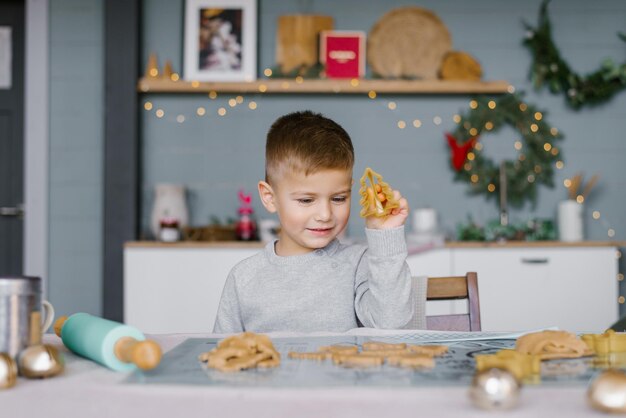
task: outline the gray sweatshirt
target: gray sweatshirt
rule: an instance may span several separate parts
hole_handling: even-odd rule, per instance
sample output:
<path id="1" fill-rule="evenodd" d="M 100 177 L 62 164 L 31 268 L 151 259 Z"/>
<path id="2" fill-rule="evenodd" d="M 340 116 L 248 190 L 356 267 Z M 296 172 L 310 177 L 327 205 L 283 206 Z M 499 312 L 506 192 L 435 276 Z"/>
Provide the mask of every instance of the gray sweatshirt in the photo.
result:
<path id="1" fill-rule="evenodd" d="M 414 308 L 411 302 L 411 273 L 406 262 L 407 250 L 403 227 L 382 230 L 366 229 L 367 245 L 344 245 L 335 239 L 325 247 L 303 255 L 280 257 L 275 252 L 275 242 L 268 243 L 263 251 L 240 262 L 231 270 L 224 286 L 213 332 L 218 333 L 289 331 L 305 332 L 318 331 L 342 332 L 360 326 L 380 328 L 400 328 L 406 325 L 412 317 Z"/>

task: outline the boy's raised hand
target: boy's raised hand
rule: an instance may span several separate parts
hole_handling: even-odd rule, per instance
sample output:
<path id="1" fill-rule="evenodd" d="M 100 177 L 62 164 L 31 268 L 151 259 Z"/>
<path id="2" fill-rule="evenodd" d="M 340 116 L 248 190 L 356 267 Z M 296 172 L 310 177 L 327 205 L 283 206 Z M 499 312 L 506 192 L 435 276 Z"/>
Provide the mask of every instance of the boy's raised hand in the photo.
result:
<path id="1" fill-rule="evenodd" d="M 370 229 L 388 229 L 398 227 L 404 225 L 409 213 L 409 208 L 407 200 L 403 198 L 398 190 L 393 190 L 393 198 L 398 202 L 399 207 L 392 209 L 388 215 L 384 216 L 379 216 L 371 215 L 365 218 L 366 227 Z M 377 184 L 375 186 L 378 199 L 384 207 L 387 200 L 385 194 L 381 192 L 381 186 Z M 366 191 L 370 196 L 375 192 L 371 187 Z"/>

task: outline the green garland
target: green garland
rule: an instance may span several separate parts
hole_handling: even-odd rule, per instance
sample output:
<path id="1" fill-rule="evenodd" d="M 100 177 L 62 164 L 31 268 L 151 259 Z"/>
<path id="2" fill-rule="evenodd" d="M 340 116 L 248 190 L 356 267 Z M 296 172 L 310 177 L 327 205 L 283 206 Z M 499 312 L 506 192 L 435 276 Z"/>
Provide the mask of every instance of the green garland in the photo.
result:
<path id="1" fill-rule="evenodd" d="M 548 16 L 547 7 L 550 0 L 545 0 L 541 3 L 537 29 L 524 22 L 528 33 L 523 43 L 531 50 L 533 57 L 530 73 L 530 78 L 537 90 L 547 84 L 552 93 L 564 93 L 569 106 L 579 110 L 582 106 L 598 104 L 607 101 L 618 92 L 626 88 L 626 62 L 616 67 L 611 59 L 606 59 L 602 64 L 601 68 L 590 74 L 583 76 L 574 73 L 563 59 L 552 38 L 551 24 Z M 626 42 L 626 35 L 619 33 L 619 38 Z"/>
<path id="2" fill-rule="evenodd" d="M 461 115 L 456 129 L 452 135 L 458 144 L 464 144 L 486 132 L 495 132 L 506 124 L 518 131 L 521 139 L 517 145 L 519 157 L 513 161 L 505 161 L 504 165 L 507 181 L 507 197 L 510 205 L 520 207 L 528 200 L 535 204 L 539 185 L 554 186 L 553 177 L 555 166 L 562 164 L 561 150 L 554 145 L 564 137 L 546 122 L 545 113 L 533 106 L 522 101 L 518 95 L 506 94 L 496 100 L 483 96 L 475 98 L 470 104 L 471 109 L 465 115 Z M 463 166 L 455 172 L 455 180 L 469 183 L 471 194 L 484 194 L 487 199 L 494 199 L 498 202 L 500 183 L 499 174 L 500 166 L 482 154 L 482 144 L 476 142 L 473 149 L 468 152 Z"/>

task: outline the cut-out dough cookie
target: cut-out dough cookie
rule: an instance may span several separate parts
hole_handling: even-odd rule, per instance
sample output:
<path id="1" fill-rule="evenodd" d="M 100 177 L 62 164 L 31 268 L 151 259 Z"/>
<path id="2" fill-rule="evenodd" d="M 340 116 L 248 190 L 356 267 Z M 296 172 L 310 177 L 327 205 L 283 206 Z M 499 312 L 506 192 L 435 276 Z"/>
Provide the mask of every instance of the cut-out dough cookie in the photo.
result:
<path id="1" fill-rule="evenodd" d="M 287 354 L 290 359 L 313 360 L 322 361 L 331 358 L 332 354 L 331 352 L 297 352 L 291 351 Z"/>
<path id="2" fill-rule="evenodd" d="M 536 354 L 543 360 L 550 359 L 575 358 L 592 355 L 595 353 L 589 348 L 585 342 L 578 338 L 575 334 L 565 331 L 560 331 L 549 330 L 526 334 L 519 338 L 516 343 L 516 351 L 527 354 Z"/>
<path id="3" fill-rule="evenodd" d="M 622 353 L 626 352 L 626 333 L 617 333 L 613 330 L 608 330 L 602 334 L 583 334 L 581 338 L 586 343 L 589 348 L 599 355 L 603 355 L 615 353 Z"/>
<path id="4" fill-rule="evenodd" d="M 208 367 L 227 372 L 232 372 L 257 367 L 264 368 L 275 367 L 280 364 L 280 355 L 275 349 L 269 337 L 259 334 L 246 332 L 241 334 L 236 335 L 226 338 L 218 343 L 216 348 L 208 352 L 200 354 L 198 358 L 201 362 L 206 362 Z"/>
<path id="5" fill-rule="evenodd" d="M 387 358 L 387 364 L 394 366 L 400 367 L 411 368 L 430 368 L 434 367 L 435 363 L 434 359 L 432 355 L 412 353 L 413 354 L 407 354 L 396 356 L 392 356 Z"/>
<path id="6" fill-rule="evenodd" d="M 369 341 L 362 344 L 363 351 L 386 350 L 403 350 L 407 348 L 407 344 L 403 343 L 389 343 L 374 341 Z"/>
<path id="7" fill-rule="evenodd" d="M 393 209 L 399 207 L 399 202 L 394 198 L 393 191 L 387 183 L 382 180 L 382 176 L 371 169 L 368 166 L 360 180 L 361 187 L 359 191 L 361 198 L 360 203 L 362 207 L 360 212 L 360 216 L 365 218 L 370 216 L 383 217 L 389 215 Z M 377 194 L 382 193 L 386 199 L 382 202 Z M 378 185 L 381 190 L 376 190 Z M 367 184 L 369 179 L 369 185 Z"/>
<path id="8" fill-rule="evenodd" d="M 426 354 L 432 356 L 440 356 L 448 352 L 448 346 L 444 345 L 408 345 L 407 348 L 410 352 L 420 354 Z"/>
<path id="9" fill-rule="evenodd" d="M 500 368 L 505 369 L 512 373 L 518 380 L 531 376 L 540 374 L 540 364 L 541 360 L 539 355 L 521 353 L 514 350 L 504 349 L 492 354 L 478 354 L 474 356 L 477 371 L 483 371 L 492 368 Z"/>
<path id="10" fill-rule="evenodd" d="M 366 356 L 358 354 L 334 354 L 332 358 L 334 364 L 340 365 L 344 367 L 357 367 L 361 368 L 366 367 L 373 367 L 382 365 L 384 362 L 384 358 L 382 357 Z"/>
<path id="11" fill-rule="evenodd" d="M 341 345 L 333 345 L 329 346 L 321 346 L 318 348 L 318 352 L 331 353 L 338 353 L 345 354 L 356 353 L 358 352 L 358 348 L 357 346 Z"/>
<path id="12" fill-rule="evenodd" d="M 342 345 L 320 346 L 316 352 L 289 352 L 288 357 L 294 359 L 323 361 L 331 358 L 334 364 L 351 368 L 363 368 L 379 366 L 385 363 L 391 366 L 410 368 L 429 368 L 434 367 L 435 363 L 434 357 L 446 353 L 449 347 L 443 345 L 409 345 L 405 343 L 390 343 L 375 341 L 369 341 L 362 344 L 362 351 L 359 352 L 357 346 Z"/>

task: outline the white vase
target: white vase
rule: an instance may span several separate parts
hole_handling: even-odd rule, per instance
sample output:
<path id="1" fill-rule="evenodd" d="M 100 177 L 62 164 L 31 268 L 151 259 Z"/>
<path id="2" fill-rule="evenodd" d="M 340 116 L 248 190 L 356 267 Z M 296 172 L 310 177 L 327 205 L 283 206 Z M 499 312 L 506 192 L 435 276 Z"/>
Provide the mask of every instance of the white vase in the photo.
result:
<path id="1" fill-rule="evenodd" d="M 189 216 L 186 202 L 185 187 L 181 185 L 171 184 L 157 184 L 155 187 L 155 197 L 151 217 L 151 230 L 155 238 L 159 238 L 160 222 L 163 218 L 173 218 L 177 220 L 180 228 L 187 226 Z"/>
<path id="2" fill-rule="evenodd" d="M 572 242 L 582 241 L 584 237 L 584 228 L 583 215 L 584 205 L 579 203 L 574 200 L 566 200 L 560 202 L 558 206 L 558 228 L 559 238 L 561 241 Z"/>

